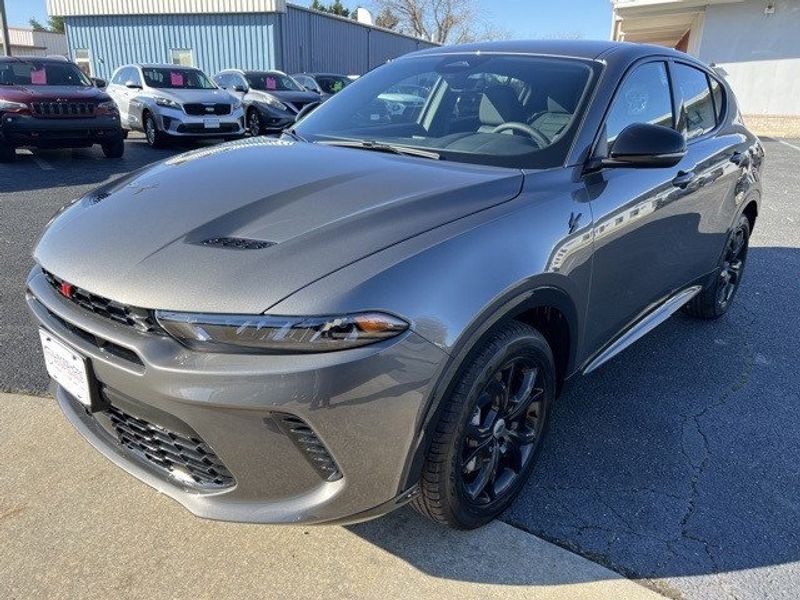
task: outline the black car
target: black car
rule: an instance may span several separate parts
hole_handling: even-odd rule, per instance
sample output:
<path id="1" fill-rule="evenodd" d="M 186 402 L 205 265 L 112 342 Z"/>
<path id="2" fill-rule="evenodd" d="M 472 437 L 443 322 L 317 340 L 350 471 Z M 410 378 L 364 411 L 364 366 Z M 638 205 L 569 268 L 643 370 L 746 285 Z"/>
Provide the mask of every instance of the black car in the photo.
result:
<path id="1" fill-rule="evenodd" d="M 304 73 L 291 76 L 306 89 L 313 92 L 319 93 L 324 101 L 349 85 L 352 81 L 349 77 L 340 74 L 322 73 Z"/>
<path id="2" fill-rule="evenodd" d="M 101 88 L 106 86 L 103 80 L 92 80 L 85 76 L 76 65 L 63 59 L 19 58 L 0 58 L 0 162 L 13 161 L 17 147 L 64 148 L 88 147 L 99 144 L 107 158 L 120 158 L 124 153 L 124 141 L 117 104 Z"/>
<path id="3" fill-rule="evenodd" d="M 294 124 L 299 113 L 309 105 L 315 105 L 321 102 L 321 95 L 306 90 L 290 76 L 278 71 L 257 71 L 227 70 L 216 75 L 213 79 L 221 87 L 241 100 L 245 107 L 247 128 L 251 135 L 277 133 Z"/>

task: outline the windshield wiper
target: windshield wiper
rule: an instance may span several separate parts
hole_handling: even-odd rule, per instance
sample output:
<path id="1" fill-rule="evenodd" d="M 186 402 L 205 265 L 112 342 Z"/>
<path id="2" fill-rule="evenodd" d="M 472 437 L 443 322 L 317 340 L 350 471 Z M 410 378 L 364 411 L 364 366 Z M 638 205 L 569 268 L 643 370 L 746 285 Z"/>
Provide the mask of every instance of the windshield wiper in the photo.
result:
<path id="1" fill-rule="evenodd" d="M 346 147 L 405 155 L 425 158 L 435 160 L 443 160 L 440 154 L 432 151 L 411 147 L 377 142 L 365 140 L 323 140 L 315 143 L 323 145 Z"/>
<path id="2" fill-rule="evenodd" d="M 293 127 L 288 129 L 283 130 L 282 133 L 288 135 L 297 141 L 304 142 L 308 143 L 308 140 L 301 135 L 295 130 L 297 129 Z"/>

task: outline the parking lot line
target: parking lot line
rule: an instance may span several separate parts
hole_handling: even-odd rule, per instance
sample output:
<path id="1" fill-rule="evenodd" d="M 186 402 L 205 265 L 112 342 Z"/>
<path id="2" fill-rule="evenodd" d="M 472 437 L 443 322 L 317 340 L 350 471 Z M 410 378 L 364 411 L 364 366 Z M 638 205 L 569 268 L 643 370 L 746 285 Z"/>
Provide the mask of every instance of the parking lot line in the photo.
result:
<path id="1" fill-rule="evenodd" d="M 50 171 L 55 170 L 55 168 L 43 159 L 35 155 L 31 150 L 25 149 L 19 149 L 18 152 L 26 155 L 30 155 L 35 163 L 39 166 L 41 170 Z"/>
<path id="2" fill-rule="evenodd" d="M 800 146 L 795 145 L 791 143 L 779 139 L 778 142 L 782 144 L 799 152 L 800 152 Z"/>

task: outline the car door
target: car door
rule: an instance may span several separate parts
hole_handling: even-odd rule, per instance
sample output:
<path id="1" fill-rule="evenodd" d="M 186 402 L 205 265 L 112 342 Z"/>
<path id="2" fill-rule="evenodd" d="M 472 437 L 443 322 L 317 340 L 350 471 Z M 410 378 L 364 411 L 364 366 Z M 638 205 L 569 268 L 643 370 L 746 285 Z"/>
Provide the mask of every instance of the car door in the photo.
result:
<path id="1" fill-rule="evenodd" d="M 120 113 L 121 121 L 125 126 L 128 122 L 129 102 L 127 96 L 128 90 L 125 85 L 130 69 L 129 67 L 122 67 L 115 72 L 107 89 L 107 93 L 109 94 L 116 104 Z"/>
<path id="2" fill-rule="evenodd" d="M 737 184 L 745 175 L 750 162 L 749 139 L 740 131 L 733 130 L 721 131 L 717 129 L 722 122 L 723 112 L 726 108 L 725 103 L 724 87 L 711 74 L 696 66 L 678 61 L 670 61 L 671 74 L 678 112 L 678 128 L 687 137 L 687 154 L 680 166 L 690 177 L 691 182 L 688 187 L 694 190 L 691 201 L 699 216 L 698 233 L 695 237 L 693 269 L 696 276 L 711 272 L 716 267 L 727 238 L 727 234 L 737 212 Z"/>
<path id="3" fill-rule="evenodd" d="M 590 352 L 597 351 L 658 303 L 686 284 L 696 273 L 696 249 L 703 246 L 700 216 L 693 197 L 695 188 L 688 173 L 694 166 L 688 158 L 675 167 L 661 168 L 643 168 L 629 167 L 607 168 L 583 175 L 593 214 L 593 273 L 587 323 L 586 342 Z M 597 148 L 611 149 L 618 134 L 627 126 L 636 123 L 647 123 L 676 128 L 677 120 L 667 59 L 649 59 L 635 65 L 623 78 L 606 113 L 605 123 L 598 137 Z"/>

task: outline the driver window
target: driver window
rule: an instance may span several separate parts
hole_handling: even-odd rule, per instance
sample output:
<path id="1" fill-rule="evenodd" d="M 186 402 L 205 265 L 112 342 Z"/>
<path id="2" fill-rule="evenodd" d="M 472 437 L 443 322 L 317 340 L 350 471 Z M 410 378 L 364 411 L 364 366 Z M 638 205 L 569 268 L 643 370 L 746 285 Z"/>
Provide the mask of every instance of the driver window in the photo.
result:
<path id="1" fill-rule="evenodd" d="M 638 123 L 655 124 L 673 128 L 673 109 L 669 83 L 665 62 L 651 62 L 636 68 L 625 80 L 613 100 L 606 122 L 607 143 L 611 145 L 621 131 L 631 124 Z"/>

